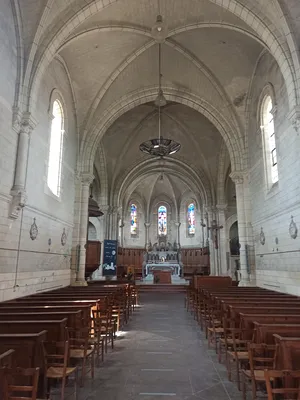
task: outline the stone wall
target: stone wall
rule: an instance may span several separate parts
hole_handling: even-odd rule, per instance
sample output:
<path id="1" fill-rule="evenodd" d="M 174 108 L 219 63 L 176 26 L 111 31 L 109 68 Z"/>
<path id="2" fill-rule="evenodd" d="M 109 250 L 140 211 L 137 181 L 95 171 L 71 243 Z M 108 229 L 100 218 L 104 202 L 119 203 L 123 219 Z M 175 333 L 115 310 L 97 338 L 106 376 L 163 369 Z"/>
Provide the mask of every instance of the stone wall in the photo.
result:
<path id="1" fill-rule="evenodd" d="M 300 189 L 297 176 L 299 169 L 299 137 L 288 118 L 289 109 L 285 84 L 277 65 L 269 55 L 265 54 L 259 62 L 252 86 L 252 102 L 250 110 L 250 121 L 248 139 L 249 148 L 250 182 L 252 221 L 254 232 L 256 268 L 256 282 L 259 286 L 290 293 L 300 294 L 300 274 L 299 270 L 300 256 L 300 236 L 293 240 L 288 232 L 292 214 L 296 223 L 300 228 L 300 206 L 299 201 Z M 257 108 L 262 90 L 269 83 L 274 87 L 277 106 L 275 118 L 276 148 L 277 146 L 279 179 L 278 183 L 269 190 L 266 185 L 262 144 L 262 136 L 259 121 L 257 117 Z M 261 229 L 265 236 L 265 245 L 260 244 L 260 237 Z"/>
<path id="2" fill-rule="evenodd" d="M 74 114 L 72 94 L 66 72 L 62 64 L 57 60 L 53 60 L 48 69 L 40 86 L 38 106 L 34 118 L 37 122 L 37 127 L 31 132 L 26 182 L 27 204 L 17 219 L 9 219 L 11 198 L 10 193 L 13 184 L 18 136 L 18 129 L 12 129 L 14 100 L 17 82 L 17 49 L 13 16 L 9 0 L 4 0 L 1 5 L 0 20 L 0 35 L 2 39 L 0 45 L 1 63 L 0 86 L 0 149 L 1 153 L 0 176 L 0 301 L 57 287 L 70 284 L 70 257 L 72 242 L 74 199 L 74 173 L 76 165 L 77 149 L 77 135 Z M 62 166 L 62 186 L 61 197 L 59 200 L 49 193 L 46 183 L 50 128 L 51 121 L 49 115 L 51 94 L 58 89 L 63 103 L 66 121 L 65 126 L 64 148 Z M 30 239 L 30 230 L 34 220 L 38 229 L 38 234 L 35 240 Z M 64 232 L 66 237 L 62 236 Z"/>

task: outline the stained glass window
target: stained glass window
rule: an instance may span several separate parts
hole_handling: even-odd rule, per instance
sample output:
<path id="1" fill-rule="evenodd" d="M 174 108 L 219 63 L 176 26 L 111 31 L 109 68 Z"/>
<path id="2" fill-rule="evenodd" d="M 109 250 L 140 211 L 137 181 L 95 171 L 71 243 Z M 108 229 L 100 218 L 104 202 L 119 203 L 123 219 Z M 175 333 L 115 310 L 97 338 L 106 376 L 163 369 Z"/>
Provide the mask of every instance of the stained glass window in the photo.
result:
<path id="1" fill-rule="evenodd" d="M 188 221 L 188 234 L 190 235 L 194 235 L 195 233 L 195 207 L 194 203 L 190 203 L 188 207 L 188 215 L 187 213 Z"/>
<path id="2" fill-rule="evenodd" d="M 165 206 L 160 206 L 158 209 L 158 232 L 159 236 L 163 236 L 167 235 L 167 210 Z"/>
<path id="3" fill-rule="evenodd" d="M 131 235 L 136 235 L 137 233 L 137 206 L 134 204 L 132 204 L 131 207 L 131 222 L 130 229 Z"/>

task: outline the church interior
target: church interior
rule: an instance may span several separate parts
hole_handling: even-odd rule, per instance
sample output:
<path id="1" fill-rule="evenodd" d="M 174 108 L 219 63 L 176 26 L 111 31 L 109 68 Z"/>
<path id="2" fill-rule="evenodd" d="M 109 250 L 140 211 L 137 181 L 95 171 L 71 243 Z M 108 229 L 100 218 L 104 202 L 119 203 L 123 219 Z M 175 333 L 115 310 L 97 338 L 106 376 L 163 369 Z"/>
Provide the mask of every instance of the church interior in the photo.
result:
<path id="1" fill-rule="evenodd" d="M 17 367 L 29 399 L 66 397 L 68 383 L 75 383 L 75 396 L 82 400 L 104 395 L 112 399 L 149 399 L 167 396 L 185 400 L 286 399 L 300 398 L 300 331 L 300 234 L 300 187 L 296 172 L 300 167 L 300 2 L 292 0 L 0 0 L 0 13 L 0 339 L 0 398 L 9 399 Z M 59 367 L 51 359 L 54 351 L 61 356 Z"/>

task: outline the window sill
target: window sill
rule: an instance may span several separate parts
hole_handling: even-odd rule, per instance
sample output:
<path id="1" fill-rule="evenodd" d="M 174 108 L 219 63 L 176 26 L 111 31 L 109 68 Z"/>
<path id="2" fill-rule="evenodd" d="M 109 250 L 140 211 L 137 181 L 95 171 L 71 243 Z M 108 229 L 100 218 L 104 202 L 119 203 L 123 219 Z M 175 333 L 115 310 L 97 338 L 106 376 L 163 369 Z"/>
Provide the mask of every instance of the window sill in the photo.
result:
<path id="1" fill-rule="evenodd" d="M 266 199 L 272 198 L 274 196 L 278 194 L 279 190 L 279 181 L 278 181 L 272 185 L 267 191 L 266 195 Z"/>
<path id="2" fill-rule="evenodd" d="M 59 202 L 61 202 L 62 201 L 61 196 L 61 194 L 58 196 L 55 195 L 49 188 L 47 184 L 45 184 L 44 193 L 48 196 Z"/>

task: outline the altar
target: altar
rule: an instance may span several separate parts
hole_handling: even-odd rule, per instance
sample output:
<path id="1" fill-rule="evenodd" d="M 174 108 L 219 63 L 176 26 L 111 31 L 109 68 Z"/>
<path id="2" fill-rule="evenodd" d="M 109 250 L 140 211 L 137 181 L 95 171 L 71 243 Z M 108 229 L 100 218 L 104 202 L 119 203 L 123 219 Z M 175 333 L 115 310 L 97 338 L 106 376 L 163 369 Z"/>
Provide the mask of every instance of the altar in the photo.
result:
<path id="1" fill-rule="evenodd" d="M 170 271 L 171 273 L 171 275 L 175 275 L 180 276 L 180 273 L 181 269 L 179 264 L 175 263 L 172 263 L 163 262 L 159 263 L 152 263 L 146 264 L 145 271 L 145 277 L 149 275 L 149 274 L 153 275 L 153 272 L 156 271 Z"/>
<path id="2" fill-rule="evenodd" d="M 185 280 L 181 278 L 182 270 L 182 266 L 180 254 L 177 244 L 173 245 L 167 241 L 167 237 L 160 237 L 159 242 L 149 246 L 144 255 L 144 261 L 142 267 L 142 282 L 146 284 L 160 283 L 161 284 L 186 284 Z"/>

